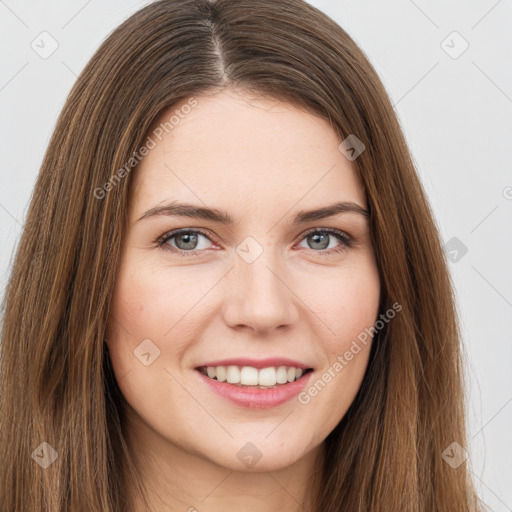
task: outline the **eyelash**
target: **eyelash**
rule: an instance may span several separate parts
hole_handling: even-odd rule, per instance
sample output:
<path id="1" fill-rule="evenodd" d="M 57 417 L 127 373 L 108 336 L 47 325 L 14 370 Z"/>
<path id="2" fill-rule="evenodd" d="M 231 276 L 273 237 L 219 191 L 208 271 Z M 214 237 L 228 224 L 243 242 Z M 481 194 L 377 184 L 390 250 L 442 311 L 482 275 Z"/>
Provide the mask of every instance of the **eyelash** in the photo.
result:
<path id="1" fill-rule="evenodd" d="M 211 241 L 212 241 L 207 232 L 201 229 L 192 229 L 185 228 L 169 232 L 158 238 L 155 242 L 156 246 L 169 251 L 182 257 L 198 255 L 197 254 L 205 251 L 203 250 L 197 250 L 187 251 L 175 248 L 166 244 L 169 240 L 181 234 L 187 233 L 197 233 L 201 234 Z M 342 244 L 336 249 L 317 251 L 313 251 L 322 256 L 328 256 L 334 254 L 340 253 L 351 247 L 352 247 L 353 241 L 351 237 L 342 231 L 331 228 L 322 229 L 318 228 L 313 228 L 302 235 L 301 241 L 309 235 L 315 233 L 322 233 L 332 235 L 338 239 Z"/>

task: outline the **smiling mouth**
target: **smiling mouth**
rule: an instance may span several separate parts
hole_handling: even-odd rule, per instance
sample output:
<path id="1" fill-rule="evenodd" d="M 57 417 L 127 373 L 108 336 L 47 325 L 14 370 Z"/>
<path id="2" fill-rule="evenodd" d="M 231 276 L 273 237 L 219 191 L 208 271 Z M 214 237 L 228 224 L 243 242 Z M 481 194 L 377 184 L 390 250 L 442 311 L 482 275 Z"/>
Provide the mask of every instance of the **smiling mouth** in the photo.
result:
<path id="1" fill-rule="evenodd" d="M 256 368 L 248 366 L 220 366 L 210 367 L 202 366 L 195 369 L 211 379 L 238 387 L 246 387 L 256 389 L 270 389 L 277 388 L 296 381 L 314 370 L 312 368 L 304 369 L 298 368 L 291 366 L 281 366 L 262 368 Z"/>

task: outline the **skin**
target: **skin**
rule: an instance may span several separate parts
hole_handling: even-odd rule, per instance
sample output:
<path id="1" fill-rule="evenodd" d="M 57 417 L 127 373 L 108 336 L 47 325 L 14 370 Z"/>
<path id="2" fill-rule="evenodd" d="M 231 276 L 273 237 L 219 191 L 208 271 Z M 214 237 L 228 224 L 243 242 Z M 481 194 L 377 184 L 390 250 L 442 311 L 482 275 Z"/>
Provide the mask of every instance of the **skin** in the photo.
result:
<path id="1" fill-rule="evenodd" d="M 219 93 L 197 96 L 197 105 L 146 155 L 132 176 L 129 217 L 114 294 L 107 343 L 118 384 L 128 403 L 128 439 L 143 469 L 155 511 L 223 512 L 230 510 L 286 512 L 300 510 L 324 461 L 324 440 L 344 416 L 359 388 L 367 366 L 371 341 L 305 405 L 294 399 L 274 408 L 255 409 L 238 406 L 215 394 L 199 377 L 195 368 L 205 362 L 232 357 L 289 357 L 314 367 L 309 388 L 348 350 L 358 335 L 377 320 L 380 285 L 367 217 L 356 213 L 345 213 L 295 226 L 290 221 L 299 210 L 317 209 L 339 201 L 350 201 L 367 209 L 365 193 L 356 176 L 354 165 L 337 149 L 341 139 L 324 119 L 279 101 L 229 89 Z M 176 200 L 226 211 L 236 221 L 230 226 L 203 219 L 157 215 L 138 220 L 147 210 Z M 208 238 L 199 233 L 196 246 L 185 237 L 169 239 L 166 244 L 185 254 L 182 258 L 154 241 L 178 228 L 205 229 Z M 313 228 L 341 230 L 352 238 L 351 248 L 331 234 L 324 244 L 305 232 Z M 148 338 L 161 353 L 146 367 L 134 354 L 134 350 Z M 263 252 L 250 264 L 236 250 L 247 237 L 255 238 Z M 250 441 L 263 456 L 253 467 L 246 467 L 236 455 Z M 168 120 L 176 105 L 161 117 Z M 144 508 L 133 498 L 139 511 Z"/>

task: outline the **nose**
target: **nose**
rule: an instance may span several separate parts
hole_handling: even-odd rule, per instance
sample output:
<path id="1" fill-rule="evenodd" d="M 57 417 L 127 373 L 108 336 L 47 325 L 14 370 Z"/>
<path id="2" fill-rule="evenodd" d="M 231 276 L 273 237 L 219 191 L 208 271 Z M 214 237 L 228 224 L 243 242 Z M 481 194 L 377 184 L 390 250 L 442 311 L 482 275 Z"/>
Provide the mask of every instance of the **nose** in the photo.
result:
<path id="1" fill-rule="evenodd" d="M 271 251 L 267 249 L 254 262 L 249 263 L 240 258 L 235 259 L 234 268 L 228 273 L 229 278 L 226 282 L 226 292 L 223 307 L 224 320 L 229 326 L 238 330 L 251 330 L 259 334 L 270 332 L 278 328 L 283 329 L 297 322 L 299 315 L 297 304 L 299 299 L 294 291 L 285 267 L 279 262 L 278 258 L 271 257 Z"/>

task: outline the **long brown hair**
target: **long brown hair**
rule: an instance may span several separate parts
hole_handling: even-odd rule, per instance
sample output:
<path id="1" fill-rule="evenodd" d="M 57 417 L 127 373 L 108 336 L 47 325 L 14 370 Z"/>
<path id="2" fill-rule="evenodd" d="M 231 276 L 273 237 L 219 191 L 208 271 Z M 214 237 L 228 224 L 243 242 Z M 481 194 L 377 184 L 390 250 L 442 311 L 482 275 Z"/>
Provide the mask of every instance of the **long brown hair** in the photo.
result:
<path id="1" fill-rule="evenodd" d="M 348 34 L 326 15 L 301 0 L 161 0 L 148 5 L 126 20 L 105 40 L 80 75 L 66 101 L 43 160 L 5 296 L 1 339 L 0 436 L 0 502 L 3 512 L 129 511 L 129 504 L 123 500 L 129 486 L 139 485 L 138 473 L 124 435 L 124 400 L 112 371 L 104 341 L 128 207 L 130 177 L 151 124 L 161 112 L 187 98 L 231 86 L 292 103 L 326 118 L 342 140 L 353 133 L 366 147 L 354 163 L 367 194 L 373 240 L 381 280 L 383 312 L 397 301 L 403 310 L 375 336 L 364 381 L 349 411 L 325 440 L 326 457 L 320 494 L 311 498 L 315 511 L 403 512 L 482 510 L 470 477 L 469 460 L 453 468 L 442 455 L 453 442 L 466 448 L 464 377 L 456 310 L 450 279 L 435 223 L 389 98 L 370 63 Z M 123 479 L 122 467 L 128 468 L 132 480 Z"/>

